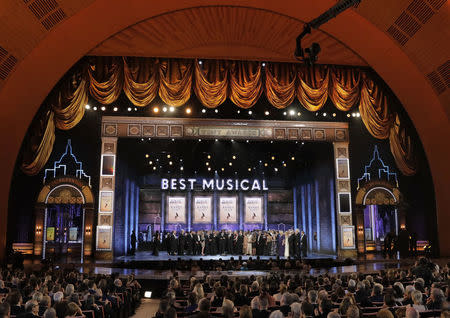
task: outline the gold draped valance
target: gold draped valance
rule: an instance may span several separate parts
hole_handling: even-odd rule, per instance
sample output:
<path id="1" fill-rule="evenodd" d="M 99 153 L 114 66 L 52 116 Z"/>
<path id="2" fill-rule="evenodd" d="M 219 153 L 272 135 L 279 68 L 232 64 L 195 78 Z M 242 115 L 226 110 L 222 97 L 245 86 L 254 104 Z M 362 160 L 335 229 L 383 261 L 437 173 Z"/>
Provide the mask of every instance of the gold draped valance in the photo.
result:
<path id="1" fill-rule="evenodd" d="M 228 98 L 237 106 L 246 109 L 254 106 L 263 93 L 271 105 L 280 109 L 287 107 L 297 98 L 301 105 L 308 111 L 319 111 L 329 98 L 338 110 L 346 112 L 357 106 L 364 124 L 374 138 L 390 140 L 392 153 L 399 168 L 405 175 L 411 175 L 415 169 L 411 156 L 410 138 L 405 129 L 401 129 L 394 123 L 395 113 L 390 109 L 386 91 L 373 76 L 371 72 L 355 67 L 344 67 L 321 65 L 308 66 L 288 63 L 266 63 L 264 68 L 261 62 L 239 61 L 205 60 L 201 63 L 197 60 L 124 57 L 92 57 L 80 63 L 79 71 L 67 76 L 44 103 L 51 104 L 49 114 L 42 114 L 38 121 L 46 122 L 45 130 L 30 130 L 32 145 L 25 149 L 27 155 L 22 168 L 24 172 L 31 175 L 36 173 L 44 166 L 53 146 L 55 126 L 60 129 L 71 129 L 82 119 L 89 95 L 102 104 L 112 104 L 118 99 L 122 91 L 135 107 L 144 107 L 150 104 L 158 95 L 165 104 L 177 107 L 187 103 L 193 92 L 202 105 L 208 108 L 218 107 Z"/>

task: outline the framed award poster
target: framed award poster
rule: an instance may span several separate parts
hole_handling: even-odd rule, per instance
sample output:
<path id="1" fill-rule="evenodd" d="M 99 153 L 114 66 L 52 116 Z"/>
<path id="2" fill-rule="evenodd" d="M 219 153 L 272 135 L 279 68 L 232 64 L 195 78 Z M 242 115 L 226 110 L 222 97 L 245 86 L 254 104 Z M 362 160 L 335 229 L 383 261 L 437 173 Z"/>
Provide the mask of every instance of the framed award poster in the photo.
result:
<path id="1" fill-rule="evenodd" d="M 193 202 L 193 223 L 212 223 L 212 197 L 210 196 L 195 196 Z"/>
<path id="2" fill-rule="evenodd" d="M 115 166 L 115 155 L 102 155 L 101 160 L 101 176 L 114 176 Z"/>
<path id="3" fill-rule="evenodd" d="M 78 228 L 76 227 L 70 227 L 69 230 L 69 241 L 77 241 L 78 239 Z"/>
<path id="4" fill-rule="evenodd" d="M 341 239 L 342 239 L 341 243 L 342 249 L 354 249 L 355 247 L 355 241 L 354 230 L 354 226 L 350 226 L 346 225 L 347 226 L 341 226 Z"/>
<path id="5" fill-rule="evenodd" d="M 112 213 L 113 211 L 113 196 L 114 192 L 112 191 L 100 191 L 99 208 L 99 212 L 104 213 Z"/>
<path id="6" fill-rule="evenodd" d="M 111 226 L 97 226 L 97 250 L 111 250 L 112 248 L 112 230 Z"/>
<path id="7" fill-rule="evenodd" d="M 245 200 L 245 223 L 263 223 L 263 198 L 261 197 L 246 197 Z"/>
<path id="8" fill-rule="evenodd" d="M 168 196 L 167 199 L 167 223 L 178 223 L 185 224 L 186 222 L 186 198 L 183 196 Z"/>
<path id="9" fill-rule="evenodd" d="M 219 202 L 219 223 L 223 224 L 232 223 L 236 223 L 238 222 L 237 211 L 237 199 L 234 195 L 229 197 L 220 197 Z"/>
<path id="10" fill-rule="evenodd" d="M 46 240 L 49 241 L 54 241 L 55 239 L 55 227 L 47 227 L 46 232 Z"/>
<path id="11" fill-rule="evenodd" d="M 340 159 L 336 159 L 337 169 L 337 179 L 349 179 L 349 161 L 348 159 L 338 158 Z"/>

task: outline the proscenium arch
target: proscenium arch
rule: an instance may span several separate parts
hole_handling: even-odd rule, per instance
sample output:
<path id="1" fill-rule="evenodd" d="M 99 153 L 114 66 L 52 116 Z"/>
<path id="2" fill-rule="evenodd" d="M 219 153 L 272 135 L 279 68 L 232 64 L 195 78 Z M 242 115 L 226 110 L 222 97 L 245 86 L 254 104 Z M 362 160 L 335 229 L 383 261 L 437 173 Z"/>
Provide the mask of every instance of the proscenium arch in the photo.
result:
<path id="1" fill-rule="evenodd" d="M 398 203 L 396 198 L 392 191 L 384 187 L 374 187 L 365 193 L 365 194 L 362 201 L 363 205 L 367 205 L 366 203 L 366 199 L 369 194 L 373 191 L 376 190 L 380 190 L 380 189 L 390 194 L 393 199 L 394 199 L 395 203 Z"/>
<path id="2" fill-rule="evenodd" d="M 94 208 L 94 196 L 91 189 L 87 183 L 80 179 L 68 176 L 63 177 L 54 179 L 44 185 L 41 190 L 36 200 L 36 204 L 39 205 L 39 204 L 43 205 L 47 204 L 48 197 L 52 192 L 58 188 L 65 186 L 71 187 L 77 190 L 83 198 L 83 204 L 89 207 Z"/>
<path id="3" fill-rule="evenodd" d="M 0 126 L 2 137 L 2 149 L 9 149 L 0 153 L 0 164 L 4 169 L 0 184 L 0 258 L 4 256 L 10 183 L 17 155 L 28 126 L 45 97 L 68 69 L 94 47 L 115 33 L 139 22 L 158 15 L 177 10 L 205 5 L 203 0 L 187 0 L 181 3 L 175 0 L 155 1 L 141 0 L 119 1 L 98 0 L 57 26 L 19 63 L 0 91 L 1 118 L 3 123 L 14 123 L 14 128 L 6 124 Z M 445 213 L 450 203 L 450 197 L 447 193 L 450 177 L 450 168 L 447 164 L 450 154 L 450 139 L 445 137 L 450 135 L 450 127 L 445 108 L 416 66 L 391 38 L 352 9 L 348 11 L 324 25 L 321 29 L 338 39 L 364 59 L 384 80 L 399 98 L 414 124 L 425 149 L 433 178 L 436 200 L 438 228 L 441 256 L 450 256 L 450 245 L 444 243 L 448 237 L 446 231 L 450 225 L 450 216 Z M 278 1 L 222 0 L 210 0 L 207 5 L 224 5 L 252 7 L 271 11 L 307 22 L 335 4 L 335 0 L 313 1 Z M 205 50 L 205 56 L 197 56 L 205 59 L 211 55 L 226 56 L 226 52 L 233 49 L 233 44 L 225 43 Z"/>

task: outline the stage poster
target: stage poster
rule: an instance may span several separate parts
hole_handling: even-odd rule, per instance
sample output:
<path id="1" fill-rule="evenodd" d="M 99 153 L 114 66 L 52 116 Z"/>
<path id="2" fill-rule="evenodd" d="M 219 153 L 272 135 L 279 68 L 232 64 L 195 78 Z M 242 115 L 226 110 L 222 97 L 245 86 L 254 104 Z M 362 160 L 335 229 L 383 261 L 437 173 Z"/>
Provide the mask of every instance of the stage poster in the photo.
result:
<path id="1" fill-rule="evenodd" d="M 112 246 L 112 239 L 111 226 L 97 226 L 97 249 L 100 250 L 111 250 Z"/>
<path id="2" fill-rule="evenodd" d="M 342 241 L 342 248 L 345 249 L 351 249 L 355 248 L 355 247 L 354 226 L 341 226 L 341 231 L 342 237 L 341 235 Z"/>
<path id="3" fill-rule="evenodd" d="M 237 198 L 235 197 L 220 197 L 219 204 L 219 223 L 223 224 L 232 223 L 236 223 L 238 222 L 237 211 Z"/>
<path id="4" fill-rule="evenodd" d="M 263 201 L 262 197 L 246 197 L 245 200 L 245 223 L 263 223 Z"/>
<path id="5" fill-rule="evenodd" d="M 337 178 L 340 179 L 349 179 L 349 163 L 348 159 L 337 159 Z"/>
<path id="6" fill-rule="evenodd" d="M 210 196 L 197 196 L 195 197 L 194 198 L 193 219 L 193 223 L 212 223 L 212 197 Z"/>
<path id="7" fill-rule="evenodd" d="M 115 156 L 113 155 L 102 155 L 102 165 L 101 176 L 114 176 L 115 164 Z"/>
<path id="8" fill-rule="evenodd" d="M 46 240 L 49 241 L 54 241 L 55 239 L 55 227 L 47 227 L 46 232 Z"/>
<path id="9" fill-rule="evenodd" d="M 78 228 L 76 227 L 70 227 L 69 230 L 69 241 L 77 241 L 78 239 Z"/>
<path id="10" fill-rule="evenodd" d="M 112 213 L 113 211 L 113 192 L 111 191 L 100 191 L 99 210 L 100 212 L 105 213 Z"/>
<path id="11" fill-rule="evenodd" d="M 185 224 L 186 222 L 186 198 L 184 197 L 178 196 L 174 196 L 172 197 L 168 196 L 167 199 L 167 223 L 178 223 Z"/>

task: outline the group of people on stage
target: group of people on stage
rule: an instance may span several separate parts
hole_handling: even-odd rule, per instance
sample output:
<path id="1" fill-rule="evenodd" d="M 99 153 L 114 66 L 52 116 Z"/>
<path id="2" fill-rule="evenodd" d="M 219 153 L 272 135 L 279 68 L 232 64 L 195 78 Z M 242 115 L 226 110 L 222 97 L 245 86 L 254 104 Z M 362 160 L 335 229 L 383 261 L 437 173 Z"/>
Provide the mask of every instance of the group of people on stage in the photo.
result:
<path id="1" fill-rule="evenodd" d="M 213 231 L 194 231 L 186 232 L 183 230 L 180 232 L 173 231 L 165 234 L 162 241 L 163 249 L 166 249 L 169 255 L 260 255 L 275 256 L 296 258 L 307 257 L 307 238 L 304 231 L 297 230 L 280 231 L 272 230 L 264 231 L 260 230 L 248 231 L 233 231 L 229 230 Z M 160 233 L 156 232 L 153 239 L 153 254 L 158 255 L 160 247 Z"/>

